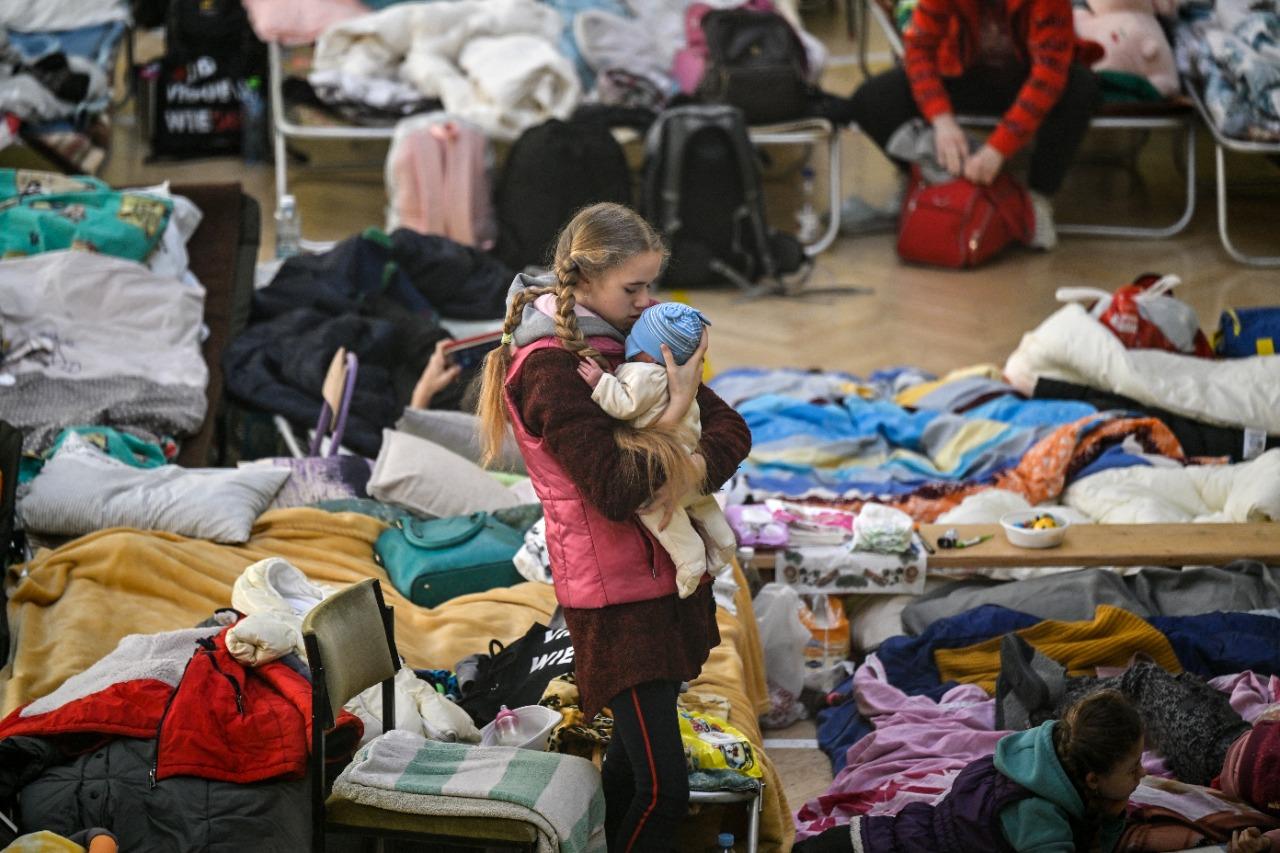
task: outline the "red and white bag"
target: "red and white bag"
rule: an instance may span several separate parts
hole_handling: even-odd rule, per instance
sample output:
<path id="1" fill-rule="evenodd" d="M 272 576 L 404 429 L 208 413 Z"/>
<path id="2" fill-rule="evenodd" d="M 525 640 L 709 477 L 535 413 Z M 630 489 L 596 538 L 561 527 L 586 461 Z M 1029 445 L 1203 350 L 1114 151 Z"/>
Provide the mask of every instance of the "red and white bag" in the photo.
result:
<path id="1" fill-rule="evenodd" d="M 1171 291 L 1182 282 L 1177 275 L 1161 275 L 1148 273 L 1121 287 L 1111 294 L 1096 288 L 1065 287 L 1057 289 L 1055 296 L 1061 302 L 1094 302 L 1089 314 L 1114 332 L 1127 349 L 1157 349 L 1208 358 L 1213 356 L 1213 350 L 1200 328 L 1197 315 L 1189 305 L 1173 296 Z"/>

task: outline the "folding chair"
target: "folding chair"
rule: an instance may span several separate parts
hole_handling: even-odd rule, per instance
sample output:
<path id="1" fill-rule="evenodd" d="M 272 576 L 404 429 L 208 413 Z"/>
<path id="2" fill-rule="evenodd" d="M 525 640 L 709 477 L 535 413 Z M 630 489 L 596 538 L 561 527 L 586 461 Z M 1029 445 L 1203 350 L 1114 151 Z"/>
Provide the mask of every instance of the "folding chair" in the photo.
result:
<path id="1" fill-rule="evenodd" d="M 380 852 L 385 838 L 439 845 L 536 851 L 537 835 L 534 827 L 522 821 L 496 818 L 430 816 L 389 811 L 330 796 L 326 774 L 324 732 L 331 727 L 345 703 L 369 687 L 382 683 L 384 731 L 394 729 L 394 676 L 401 666 L 393 635 L 392 609 L 385 604 L 379 581 L 371 577 L 330 596 L 307 613 L 302 628 L 313 685 L 311 777 L 313 852 L 324 853 L 326 832 L 354 834 L 375 839 Z"/>

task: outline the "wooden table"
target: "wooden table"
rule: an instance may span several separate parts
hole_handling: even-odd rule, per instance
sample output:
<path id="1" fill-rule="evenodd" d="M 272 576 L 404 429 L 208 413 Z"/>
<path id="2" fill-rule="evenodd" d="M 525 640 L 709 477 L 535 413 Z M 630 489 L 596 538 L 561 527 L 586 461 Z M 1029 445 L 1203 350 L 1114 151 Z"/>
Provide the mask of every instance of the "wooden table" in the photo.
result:
<path id="1" fill-rule="evenodd" d="M 1161 565 L 1165 566 L 1220 565 L 1239 559 L 1256 559 L 1269 564 L 1280 565 L 1280 523 L 1239 524 L 1071 525 L 1062 546 L 1046 549 L 1025 549 L 1010 545 L 999 524 L 979 525 L 921 525 L 921 534 L 937 550 L 927 558 L 929 568 L 961 568 Z M 962 540 L 985 534 L 994 534 L 992 539 L 964 549 L 943 549 L 935 547 L 938 536 L 953 528 Z M 757 568 L 771 570 L 775 564 L 772 551 L 758 551 L 753 563 Z"/>

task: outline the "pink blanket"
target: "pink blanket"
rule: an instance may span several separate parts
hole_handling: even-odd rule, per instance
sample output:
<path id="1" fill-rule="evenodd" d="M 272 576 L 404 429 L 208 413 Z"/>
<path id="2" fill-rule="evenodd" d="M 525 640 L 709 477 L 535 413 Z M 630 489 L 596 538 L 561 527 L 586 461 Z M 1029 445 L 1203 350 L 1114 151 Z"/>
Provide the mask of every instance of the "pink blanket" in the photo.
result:
<path id="1" fill-rule="evenodd" d="M 861 713 L 877 728 L 848 749 L 846 765 L 825 794 L 805 804 L 796 815 L 797 840 L 817 834 L 833 826 L 846 823 L 856 814 L 895 813 L 911 801 L 935 802 L 945 795 L 958 772 L 973 760 L 993 753 L 998 740 L 1009 732 L 994 731 L 994 701 L 977 685 L 960 685 L 944 695 L 939 703 L 922 696 L 909 696 L 889 684 L 878 658 L 872 653 L 854 674 L 854 693 Z"/>

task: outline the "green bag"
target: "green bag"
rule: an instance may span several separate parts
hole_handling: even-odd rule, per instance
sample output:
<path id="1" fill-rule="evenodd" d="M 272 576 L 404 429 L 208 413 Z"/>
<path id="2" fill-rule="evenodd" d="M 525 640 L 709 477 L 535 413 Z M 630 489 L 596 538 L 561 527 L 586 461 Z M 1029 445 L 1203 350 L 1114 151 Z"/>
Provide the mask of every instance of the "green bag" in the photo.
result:
<path id="1" fill-rule="evenodd" d="M 456 597 L 493 588 L 510 586 L 523 580 L 511 560 L 523 543 L 523 534 L 485 512 L 428 521 L 403 516 L 380 535 L 375 544 L 375 555 L 397 590 L 418 605 L 432 607 Z"/>

